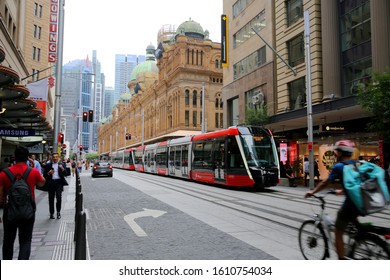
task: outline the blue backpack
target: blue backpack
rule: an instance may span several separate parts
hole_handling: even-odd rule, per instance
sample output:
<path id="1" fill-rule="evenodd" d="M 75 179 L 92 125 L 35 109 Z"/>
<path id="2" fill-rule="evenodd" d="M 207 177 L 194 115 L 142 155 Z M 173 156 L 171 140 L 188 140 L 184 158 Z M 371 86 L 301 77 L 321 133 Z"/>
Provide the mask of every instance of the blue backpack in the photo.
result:
<path id="1" fill-rule="evenodd" d="M 390 203 L 390 195 L 384 177 L 384 170 L 375 164 L 368 162 L 362 162 L 364 161 L 351 164 L 344 163 L 345 165 L 343 169 L 343 182 L 346 195 L 350 198 L 357 208 L 362 216 L 367 215 L 381 211 L 387 208 Z"/>

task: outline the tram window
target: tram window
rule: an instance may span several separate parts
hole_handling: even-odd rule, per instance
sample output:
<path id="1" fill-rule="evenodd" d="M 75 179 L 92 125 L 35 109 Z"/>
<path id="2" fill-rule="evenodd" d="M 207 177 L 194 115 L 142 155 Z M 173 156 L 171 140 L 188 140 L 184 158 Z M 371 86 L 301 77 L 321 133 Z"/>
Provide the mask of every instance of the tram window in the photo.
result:
<path id="1" fill-rule="evenodd" d="M 203 143 L 195 143 L 193 150 L 194 154 L 194 161 L 193 159 L 194 168 L 201 168 L 203 160 Z"/>
<path id="2" fill-rule="evenodd" d="M 223 141 L 218 142 L 214 143 L 213 149 L 214 161 L 216 167 L 224 167 L 225 161 L 225 142 Z"/>
<path id="3" fill-rule="evenodd" d="M 229 145 L 228 152 L 228 160 L 227 160 L 229 169 L 230 168 L 240 168 L 244 167 L 243 161 L 241 156 L 240 151 L 235 138 L 231 137 L 229 140 L 228 145 Z"/>
<path id="4" fill-rule="evenodd" d="M 212 163 L 212 142 L 207 142 L 209 143 L 205 143 L 204 148 L 204 166 L 202 167 L 207 168 L 212 168 L 213 164 Z"/>
<path id="5" fill-rule="evenodd" d="M 179 147 L 178 149 L 176 149 L 174 164 L 175 165 L 175 169 L 180 169 L 180 165 L 181 151 Z"/>
<path id="6" fill-rule="evenodd" d="M 169 159 L 169 165 L 170 167 L 173 166 L 174 162 L 174 159 L 176 147 L 172 147 L 170 148 Z"/>
<path id="7" fill-rule="evenodd" d="M 194 168 L 201 169 L 208 169 L 212 168 L 212 160 L 211 156 L 212 148 L 212 142 L 205 142 L 207 143 L 201 142 L 199 142 L 195 144 L 193 152 L 194 152 Z"/>
<path id="8" fill-rule="evenodd" d="M 164 167 L 166 167 L 167 155 L 167 148 L 165 147 L 158 149 L 156 155 L 156 162 L 157 166 Z"/>
<path id="9" fill-rule="evenodd" d="M 135 164 L 142 164 L 142 151 L 136 151 L 135 154 Z"/>
<path id="10" fill-rule="evenodd" d="M 184 145 L 182 147 L 182 166 L 188 166 L 188 146 Z"/>

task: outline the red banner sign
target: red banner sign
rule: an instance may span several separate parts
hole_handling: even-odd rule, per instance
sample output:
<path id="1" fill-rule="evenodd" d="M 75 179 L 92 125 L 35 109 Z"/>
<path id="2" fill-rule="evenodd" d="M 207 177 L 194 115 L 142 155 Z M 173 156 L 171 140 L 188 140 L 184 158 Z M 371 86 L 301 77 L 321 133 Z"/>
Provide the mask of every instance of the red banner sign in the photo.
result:
<path id="1" fill-rule="evenodd" d="M 58 0 L 51 0 L 50 7 L 50 12 L 49 33 L 49 43 L 48 58 L 48 62 L 50 62 L 55 63 L 57 59 L 57 42 L 58 22 Z"/>

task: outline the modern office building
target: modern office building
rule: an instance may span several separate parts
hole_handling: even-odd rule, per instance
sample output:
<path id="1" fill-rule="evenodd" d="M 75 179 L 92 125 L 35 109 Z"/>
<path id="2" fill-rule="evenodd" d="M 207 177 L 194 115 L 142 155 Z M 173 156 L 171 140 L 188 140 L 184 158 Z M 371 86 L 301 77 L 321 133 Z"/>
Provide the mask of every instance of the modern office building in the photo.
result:
<path id="1" fill-rule="evenodd" d="M 92 149 L 93 145 L 92 137 L 91 133 L 93 132 L 93 122 L 83 122 L 83 113 L 93 109 L 94 101 L 94 75 L 91 61 L 88 58 L 84 60 L 75 60 L 64 65 L 63 68 L 63 77 L 62 86 L 63 90 L 61 102 L 61 105 L 63 117 L 62 118 L 65 122 L 66 131 L 65 134 L 65 139 L 70 142 L 70 146 L 74 152 L 77 152 L 78 146 L 83 146 L 85 150 Z"/>
<path id="2" fill-rule="evenodd" d="M 329 168 L 333 165 L 332 146 L 337 140 L 344 138 L 352 139 L 357 145 L 356 154 L 368 159 L 375 157 L 384 158 L 382 142 L 377 133 L 367 131 L 366 124 L 369 120 L 369 115 L 357 103 L 356 91 L 358 87 L 364 87 L 375 72 L 389 71 L 390 59 L 390 1 L 384 0 L 323 0 L 281 0 L 271 1 L 225 0 L 223 10 L 229 19 L 229 65 L 224 70 L 224 83 L 223 92 L 227 125 L 235 124 L 235 119 L 239 111 L 240 122 L 244 121 L 250 93 L 260 88 L 264 95 L 270 121 L 268 127 L 274 131 L 275 137 L 288 148 L 287 159 L 299 166 L 304 158 L 309 154 L 308 135 L 308 105 L 312 107 L 314 157 L 319 161 L 321 177 L 325 177 Z M 276 50 L 276 54 L 253 32 L 252 27 Z M 261 55 L 256 55 L 256 50 L 260 51 L 263 46 L 265 50 L 265 66 L 262 62 Z M 307 11 L 309 36 L 305 37 L 305 11 Z M 312 104 L 308 104 L 307 93 L 310 92 Z M 308 47 L 310 56 L 309 61 L 306 51 Z M 260 20 L 263 14 L 266 19 Z"/>
<path id="3" fill-rule="evenodd" d="M 145 55 L 138 55 L 130 54 L 126 55 L 122 54 L 115 54 L 115 89 L 114 104 L 118 101 L 121 95 L 129 91 L 127 85 L 131 78 L 131 74 L 133 70 L 137 65 L 145 60 Z"/>
<path id="4" fill-rule="evenodd" d="M 103 111 L 102 119 L 109 117 L 111 114 L 115 104 L 114 105 L 114 101 L 115 89 L 112 87 L 106 87 L 104 91 L 103 100 L 104 100 L 103 105 L 102 111 Z"/>
<path id="5" fill-rule="evenodd" d="M 79 108 L 80 99 L 80 95 L 82 80 L 82 66 L 85 62 L 82 60 L 76 60 L 69 62 L 63 66 L 62 92 L 61 105 L 61 122 L 65 137 L 65 141 L 69 142 L 70 149 L 76 151 L 78 144 L 78 130 L 80 123 L 81 114 Z"/>

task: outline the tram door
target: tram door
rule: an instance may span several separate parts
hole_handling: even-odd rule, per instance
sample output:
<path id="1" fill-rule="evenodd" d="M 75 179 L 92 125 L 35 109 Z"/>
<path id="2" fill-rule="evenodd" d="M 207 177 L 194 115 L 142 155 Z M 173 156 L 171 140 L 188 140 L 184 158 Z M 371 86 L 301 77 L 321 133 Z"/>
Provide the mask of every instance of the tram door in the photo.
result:
<path id="1" fill-rule="evenodd" d="M 214 176 L 215 182 L 224 183 L 226 179 L 225 176 L 226 169 L 225 164 L 225 140 L 222 140 L 214 142 L 213 148 L 214 162 Z"/>

